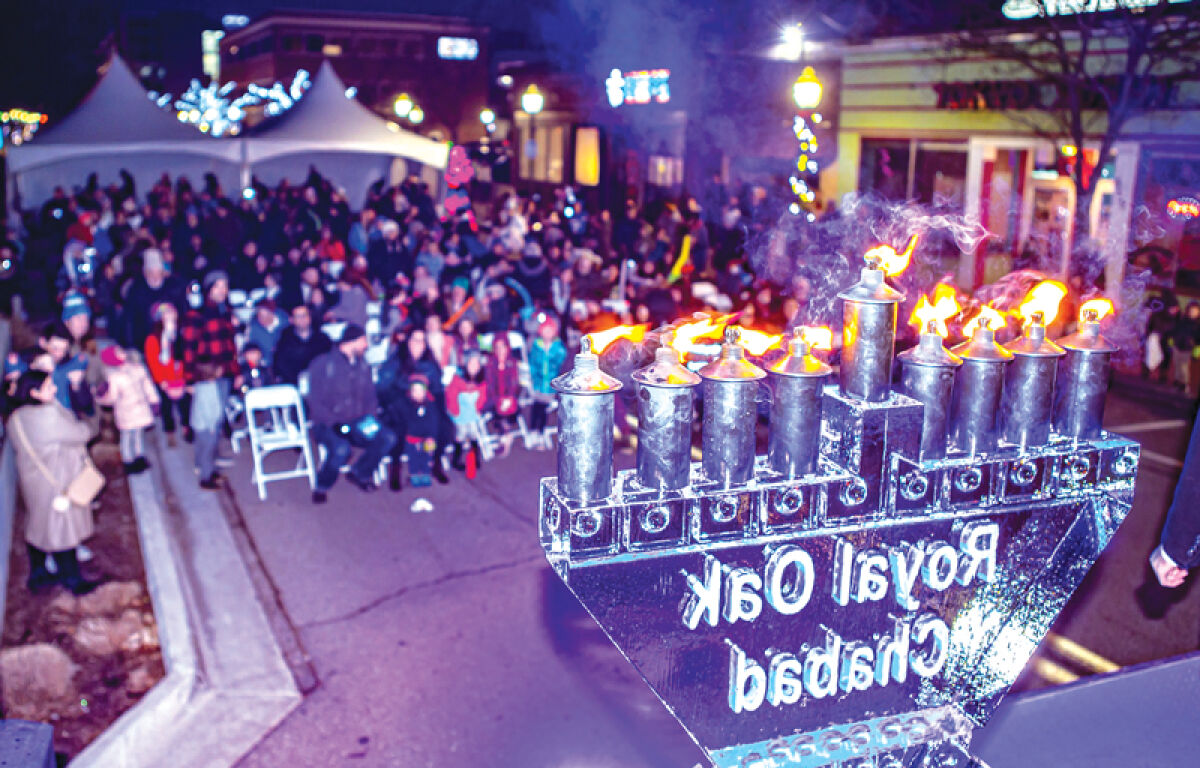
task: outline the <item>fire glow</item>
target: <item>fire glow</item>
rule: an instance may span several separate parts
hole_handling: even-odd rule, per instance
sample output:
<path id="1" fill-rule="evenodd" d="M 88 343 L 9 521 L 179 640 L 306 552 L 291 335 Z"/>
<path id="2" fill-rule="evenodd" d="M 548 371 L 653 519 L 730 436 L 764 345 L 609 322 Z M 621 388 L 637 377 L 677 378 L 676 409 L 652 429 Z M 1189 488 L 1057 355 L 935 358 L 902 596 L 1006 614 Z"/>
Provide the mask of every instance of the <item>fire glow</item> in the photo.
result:
<path id="1" fill-rule="evenodd" d="M 1113 312 L 1114 308 L 1112 302 L 1107 299 L 1100 298 L 1090 300 L 1084 303 L 1080 308 L 1079 316 L 1080 322 L 1085 322 L 1089 321 L 1089 315 L 1094 313 L 1094 318 L 1090 318 L 1092 322 L 1097 322 Z"/>
<path id="2" fill-rule="evenodd" d="M 963 330 L 965 336 L 969 338 L 974 336 L 977 329 L 982 326 L 994 331 L 1005 327 L 1006 322 L 1003 316 L 997 311 L 993 307 L 985 305 L 981 309 L 979 313 L 967 323 Z"/>
<path id="3" fill-rule="evenodd" d="M 877 262 L 888 277 L 895 277 L 902 273 L 910 264 L 912 255 L 919 238 L 915 233 L 910 239 L 904 251 L 898 254 L 890 245 L 881 245 L 869 250 L 863 257 L 869 262 Z"/>
<path id="4" fill-rule="evenodd" d="M 648 326 L 643 324 L 634 326 L 616 326 L 607 330 L 586 334 L 591 341 L 593 353 L 598 354 L 618 339 L 625 338 L 635 343 L 641 343 L 644 339 Z"/>
<path id="5" fill-rule="evenodd" d="M 833 337 L 832 330 L 828 327 L 821 327 L 803 326 L 801 329 L 801 337 L 811 350 L 817 350 L 832 351 L 833 347 Z"/>
<path id="6" fill-rule="evenodd" d="M 919 332 L 924 333 L 931 325 L 941 338 L 946 338 L 949 333 L 945 322 L 961 312 L 961 308 L 957 301 L 955 288 L 945 283 L 939 283 L 935 288 L 932 302 L 925 295 L 921 296 L 911 315 L 909 323 L 918 325 Z"/>
<path id="7" fill-rule="evenodd" d="M 782 334 L 771 335 L 761 331 L 741 327 L 739 341 L 746 350 L 752 355 L 760 357 L 771 349 L 780 345 L 783 338 Z"/>
<path id="8" fill-rule="evenodd" d="M 727 315 L 711 316 L 689 323 L 685 323 L 674 329 L 674 339 L 671 346 L 682 356 L 692 353 L 699 353 L 705 351 L 699 348 L 698 341 L 706 339 L 718 339 L 722 336 L 725 326 L 733 319 L 734 315 Z"/>
<path id="9" fill-rule="evenodd" d="M 1053 280 L 1046 280 L 1037 284 L 1029 293 L 1018 309 L 1016 314 L 1022 318 L 1024 324 L 1032 323 L 1036 314 L 1040 313 L 1042 317 L 1041 324 L 1048 325 L 1053 323 L 1058 314 L 1061 301 L 1067 294 L 1067 287 L 1060 282 Z"/>

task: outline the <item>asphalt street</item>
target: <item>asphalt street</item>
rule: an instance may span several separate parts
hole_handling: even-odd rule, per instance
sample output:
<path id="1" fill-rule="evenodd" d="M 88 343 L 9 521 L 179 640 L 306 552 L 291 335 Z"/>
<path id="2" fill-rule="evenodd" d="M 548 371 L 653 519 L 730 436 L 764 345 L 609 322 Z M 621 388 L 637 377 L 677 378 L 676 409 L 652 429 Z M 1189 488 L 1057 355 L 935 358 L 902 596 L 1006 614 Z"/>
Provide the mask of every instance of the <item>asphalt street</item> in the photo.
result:
<path id="1" fill-rule="evenodd" d="M 310 765 L 566 768 L 687 768 L 707 764 L 704 757 L 547 566 L 536 536 L 538 479 L 554 472 L 554 454 L 517 449 L 507 458 L 484 464 L 474 482 L 457 475 L 449 486 L 366 494 L 341 481 L 324 507 L 311 505 L 306 482 L 293 480 L 270 484 L 268 500 L 260 503 L 251 485 L 248 451 L 228 474 L 238 516 L 318 681 L 301 706 L 239 764 L 245 768 Z M 1145 560 L 1155 543 L 1190 432 L 1190 416 L 1179 408 L 1141 396 L 1136 392 L 1110 395 L 1105 425 L 1142 442 L 1144 451 L 1133 510 L 1019 681 L 1019 688 L 1040 687 L 1084 675 L 1190 652 L 1200 646 L 1200 589 L 1171 593 L 1153 589 Z M 410 504 L 424 495 L 435 507 L 431 513 L 411 513 Z M 617 464 L 629 466 L 633 456 L 621 454 Z"/>

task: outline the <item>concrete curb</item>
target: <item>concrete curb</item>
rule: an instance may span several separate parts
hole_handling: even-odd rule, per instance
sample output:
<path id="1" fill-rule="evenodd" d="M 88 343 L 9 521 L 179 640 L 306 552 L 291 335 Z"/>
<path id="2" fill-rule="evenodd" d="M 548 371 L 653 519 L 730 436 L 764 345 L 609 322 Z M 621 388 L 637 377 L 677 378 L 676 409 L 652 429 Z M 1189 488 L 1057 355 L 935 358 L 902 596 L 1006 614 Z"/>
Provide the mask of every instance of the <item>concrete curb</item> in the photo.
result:
<path id="1" fill-rule="evenodd" d="M 3 627 L 6 608 L 7 585 L 10 562 L 11 545 L 13 533 L 16 497 L 18 492 L 16 482 L 15 455 L 10 443 L 6 439 L 0 447 L 0 628 Z"/>
<path id="2" fill-rule="evenodd" d="M 301 696 L 281 654 L 216 498 L 195 487 L 187 450 L 164 450 L 153 433 L 146 442 L 155 449 L 157 471 L 130 478 L 130 486 L 146 568 L 147 582 L 158 624 L 167 676 L 70 763 L 73 768 L 117 768 L 156 765 L 219 767 L 231 766 L 300 703 Z"/>

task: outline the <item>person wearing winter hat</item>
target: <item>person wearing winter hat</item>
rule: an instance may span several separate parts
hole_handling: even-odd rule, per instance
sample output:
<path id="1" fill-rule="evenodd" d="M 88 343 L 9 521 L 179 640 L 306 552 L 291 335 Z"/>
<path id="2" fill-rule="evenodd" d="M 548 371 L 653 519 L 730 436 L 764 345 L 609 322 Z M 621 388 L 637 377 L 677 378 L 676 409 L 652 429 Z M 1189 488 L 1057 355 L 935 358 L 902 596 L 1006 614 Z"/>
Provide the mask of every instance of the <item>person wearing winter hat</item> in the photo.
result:
<path id="1" fill-rule="evenodd" d="M 179 308 L 185 304 L 186 287 L 179 278 L 168 273 L 162 252 L 155 248 L 147 248 L 142 255 L 143 261 L 142 274 L 135 279 L 130 286 L 124 305 L 122 329 L 118 337 L 124 345 L 134 349 L 143 349 L 155 320 L 150 310 L 160 302 L 169 302 Z"/>
<path id="2" fill-rule="evenodd" d="M 190 412 L 191 397 L 186 390 L 182 361 L 182 347 L 179 331 L 178 309 L 170 302 L 161 302 L 152 306 L 151 313 L 154 323 L 143 347 L 146 364 L 158 389 L 163 427 L 169 448 L 175 446 L 176 415 L 178 415 L 178 424 L 182 426 L 185 440 L 191 443 Z"/>
<path id="3" fill-rule="evenodd" d="M 153 424 L 161 403 L 157 389 L 144 365 L 132 355 L 113 343 L 100 352 L 100 359 L 106 369 L 106 385 L 97 400 L 102 404 L 113 407 L 114 420 L 120 435 L 120 452 L 126 474 L 140 473 L 150 466 L 144 455 L 144 430 Z"/>
<path id="4" fill-rule="evenodd" d="M 82 293 L 75 291 L 70 291 L 64 296 L 62 314 L 61 319 L 71 333 L 72 339 L 78 343 L 90 330 L 91 318 L 91 309 L 87 297 Z"/>
<path id="5" fill-rule="evenodd" d="M 536 336 L 529 345 L 529 357 L 532 397 L 529 425 L 537 446 L 542 449 L 548 449 L 550 445 L 548 437 L 545 433 L 550 404 L 554 401 L 555 394 L 550 382 L 559 374 L 566 356 L 566 349 L 559 337 L 559 322 L 555 316 L 547 314 L 540 318 Z"/>
<path id="6" fill-rule="evenodd" d="M 240 387 L 241 380 L 235 333 L 227 302 L 229 287 L 228 276 L 223 270 L 212 270 L 203 277 L 204 304 L 199 308 L 188 312 L 181 327 L 181 348 L 185 382 L 192 390 L 191 426 L 194 434 L 195 464 L 200 476 L 200 487 L 207 490 L 220 488 L 217 470 L 219 438 L 224 416 L 224 405 L 231 387 Z"/>
<path id="7" fill-rule="evenodd" d="M 424 374 L 414 373 L 409 376 L 407 382 L 407 396 L 398 403 L 406 428 L 404 454 L 407 460 L 411 485 L 415 487 L 426 487 L 432 484 L 432 473 L 441 425 L 440 409 L 431 393 L 431 382 Z"/>
<path id="8" fill-rule="evenodd" d="M 318 471 L 312 497 L 314 503 L 324 503 L 343 466 L 347 462 L 354 447 L 363 448 L 362 453 L 346 475 L 349 481 L 363 491 L 375 491 L 374 476 L 382 460 L 397 443 L 397 435 L 377 418 L 378 400 L 370 369 L 364 357 L 368 345 L 365 332 L 361 326 L 348 324 L 335 348 L 315 358 L 309 366 L 309 393 L 306 400 L 316 442 L 323 448 L 325 457 Z"/>

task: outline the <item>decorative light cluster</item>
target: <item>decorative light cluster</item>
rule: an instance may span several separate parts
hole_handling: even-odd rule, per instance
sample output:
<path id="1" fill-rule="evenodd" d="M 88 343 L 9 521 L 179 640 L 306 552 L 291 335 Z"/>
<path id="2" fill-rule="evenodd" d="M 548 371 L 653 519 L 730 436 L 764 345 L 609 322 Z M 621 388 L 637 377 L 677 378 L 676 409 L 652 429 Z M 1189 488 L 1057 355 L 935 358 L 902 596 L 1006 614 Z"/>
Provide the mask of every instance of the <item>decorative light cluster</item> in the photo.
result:
<path id="1" fill-rule="evenodd" d="M 802 177 L 806 174 L 816 174 L 819 170 L 819 166 L 815 158 L 819 145 L 815 134 L 802 115 L 796 115 L 793 124 L 793 131 L 799 143 L 799 154 L 797 159 L 795 173 L 788 179 L 792 190 L 798 199 L 789 206 L 790 212 L 796 215 L 808 210 L 807 216 L 810 221 L 815 221 L 815 215 L 808 207 L 815 202 L 815 192 Z M 815 124 L 820 122 L 820 113 L 814 113 L 811 118 Z"/>
<path id="2" fill-rule="evenodd" d="M 414 101 L 410 95 L 406 93 L 402 93 L 397 98 L 393 105 L 393 110 L 397 117 L 408 120 L 412 125 L 419 125 L 424 121 L 425 117 L 424 110 Z"/>
<path id="3" fill-rule="evenodd" d="M 174 103 L 177 118 L 181 122 L 196 126 L 201 131 L 216 136 L 240 134 L 247 107 L 263 104 L 267 116 L 278 115 L 293 106 L 311 84 L 309 73 L 302 69 L 297 71 L 290 85 L 286 88 L 279 82 L 267 87 L 251 83 L 241 95 L 233 96 L 237 84 L 231 81 L 220 86 L 215 82 L 203 87 L 197 79 L 191 80 L 189 87 Z M 166 108 L 172 103 L 170 94 L 159 94 L 152 91 L 148 95 L 158 106 Z M 352 98 L 357 89 L 349 88 L 346 93 L 347 98 Z"/>
<path id="4" fill-rule="evenodd" d="M 16 146 L 28 141 L 48 119 L 44 113 L 28 111 L 23 109 L 11 109 L 0 113 L 0 146 L 6 143 L 10 143 Z"/>

